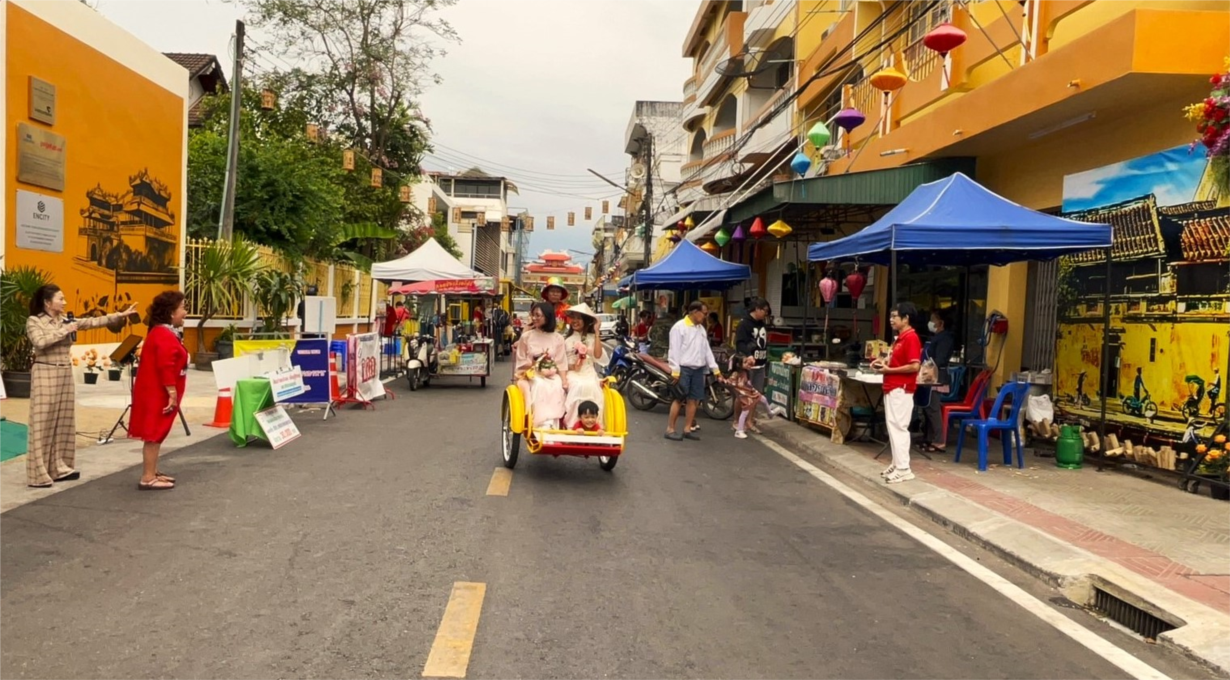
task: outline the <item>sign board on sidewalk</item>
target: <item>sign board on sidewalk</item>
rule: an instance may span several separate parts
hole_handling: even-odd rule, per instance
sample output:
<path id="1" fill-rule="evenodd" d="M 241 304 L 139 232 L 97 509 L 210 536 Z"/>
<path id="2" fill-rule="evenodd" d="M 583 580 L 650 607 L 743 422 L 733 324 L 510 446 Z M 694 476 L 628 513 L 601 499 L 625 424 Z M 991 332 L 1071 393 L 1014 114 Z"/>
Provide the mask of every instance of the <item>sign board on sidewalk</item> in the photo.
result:
<path id="1" fill-rule="evenodd" d="M 795 392 L 793 367 L 783 362 L 769 362 L 767 369 L 765 395 L 770 404 L 780 406 L 789 420 L 795 420 L 794 407 Z"/>
<path id="2" fill-rule="evenodd" d="M 298 438 L 300 434 L 294 422 L 280 404 L 271 408 L 255 413 L 254 417 L 269 441 L 273 449 L 277 449 Z"/>
<path id="3" fill-rule="evenodd" d="M 299 395 L 288 399 L 289 403 L 312 404 L 322 404 L 330 401 L 329 366 L 329 339 L 298 339 L 291 356 L 291 363 L 300 369 L 305 390 Z"/>
<path id="4" fill-rule="evenodd" d="M 349 335 L 348 384 L 353 385 L 354 394 L 358 399 L 369 402 L 385 394 L 385 390 L 379 375 L 381 344 L 379 335 L 375 333 L 365 333 Z"/>
<path id="5" fill-rule="evenodd" d="M 275 403 L 285 402 L 305 393 L 306 390 L 302 373 L 300 366 L 293 366 L 273 372 L 267 375 L 270 383 Z"/>
<path id="6" fill-rule="evenodd" d="M 797 418 L 831 429 L 836 426 L 836 415 L 841 387 L 841 378 L 839 374 L 814 366 L 803 366 L 799 382 Z"/>

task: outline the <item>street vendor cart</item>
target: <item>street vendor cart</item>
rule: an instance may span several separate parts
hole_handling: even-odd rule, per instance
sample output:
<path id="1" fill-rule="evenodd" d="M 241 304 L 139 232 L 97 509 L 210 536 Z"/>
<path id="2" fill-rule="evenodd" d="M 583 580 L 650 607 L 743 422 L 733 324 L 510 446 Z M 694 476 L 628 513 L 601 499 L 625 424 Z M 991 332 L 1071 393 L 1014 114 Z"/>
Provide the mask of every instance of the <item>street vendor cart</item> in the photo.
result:
<path id="1" fill-rule="evenodd" d="M 436 304 L 435 313 L 440 322 L 412 333 L 403 344 L 403 358 L 409 388 L 413 391 L 422 386 L 429 386 L 431 380 L 444 377 L 463 377 L 479 381 L 480 386 L 485 387 L 487 378 L 491 375 L 496 339 L 482 336 L 482 329 L 466 322 L 463 316 L 458 316 L 455 309 L 465 309 L 479 301 L 488 301 L 499 295 L 493 279 L 486 276 L 468 280 L 441 280 L 421 282 L 389 289 L 391 293 L 418 297 L 422 303 Z"/>

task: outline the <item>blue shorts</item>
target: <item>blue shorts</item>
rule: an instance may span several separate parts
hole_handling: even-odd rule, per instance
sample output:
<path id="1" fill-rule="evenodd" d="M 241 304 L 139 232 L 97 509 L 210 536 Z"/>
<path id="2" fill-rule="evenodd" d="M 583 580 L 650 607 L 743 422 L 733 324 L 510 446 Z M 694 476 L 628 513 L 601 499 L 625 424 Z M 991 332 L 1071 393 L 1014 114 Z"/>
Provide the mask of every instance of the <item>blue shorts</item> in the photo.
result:
<path id="1" fill-rule="evenodd" d="M 689 400 L 701 401 L 705 400 L 706 380 L 706 375 L 710 370 L 706 367 L 681 367 L 677 395 Z"/>

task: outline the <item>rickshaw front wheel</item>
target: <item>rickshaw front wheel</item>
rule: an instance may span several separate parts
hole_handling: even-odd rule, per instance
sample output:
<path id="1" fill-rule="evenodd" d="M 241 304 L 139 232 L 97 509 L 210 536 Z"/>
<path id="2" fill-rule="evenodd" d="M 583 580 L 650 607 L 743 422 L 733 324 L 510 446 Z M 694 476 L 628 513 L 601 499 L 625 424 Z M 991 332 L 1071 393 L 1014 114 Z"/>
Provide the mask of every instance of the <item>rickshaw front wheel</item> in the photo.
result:
<path id="1" fill-rule="evenodd" d="M 501 436 L 503 460 L 506 468 L 511 469 L 515 467 L 519 454 L 521 435 L 513 431 L 511 420 L 509 397 L 505 394 L 502 407 Z"/>

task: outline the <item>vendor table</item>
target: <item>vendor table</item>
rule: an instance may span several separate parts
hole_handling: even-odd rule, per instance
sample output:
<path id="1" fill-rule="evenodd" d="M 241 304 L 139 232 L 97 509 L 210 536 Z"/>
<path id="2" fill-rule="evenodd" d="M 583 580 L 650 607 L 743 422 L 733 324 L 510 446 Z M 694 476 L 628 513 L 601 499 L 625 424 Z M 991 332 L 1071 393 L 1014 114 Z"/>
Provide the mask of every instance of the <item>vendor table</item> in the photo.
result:
<path id="1" fill-rule="evenodd" d="M 871 409 L 876 413 L 875 418 L 882 418 L 882 375 L 863 373 L 842 367 L 809 364 L 803 367 L 800 377 L 796 413 L 799 421 L 821 426 L 830 430 L 832 441 L 837 444 L 846 443 L 854 422 L 852 409 L 856 407 Z M 887 446 L 885 442 L 867 437 L 864 439 Z"/>
<path id="2" fill-rule="evenodd" d="M 229 435 L 233 443 L 238 447 L 246 447 L 250 436 L 269 441 L 255 418 L 255 413 L 275 406 L 272 389 L 268 379 L 241 379 L 236 382 L 233 398 L 233 407 Z"/>

